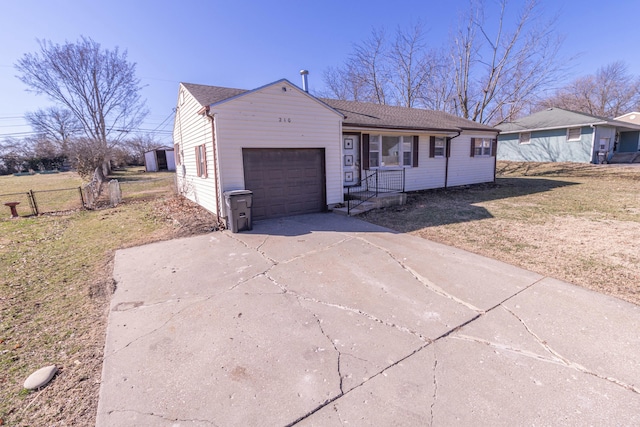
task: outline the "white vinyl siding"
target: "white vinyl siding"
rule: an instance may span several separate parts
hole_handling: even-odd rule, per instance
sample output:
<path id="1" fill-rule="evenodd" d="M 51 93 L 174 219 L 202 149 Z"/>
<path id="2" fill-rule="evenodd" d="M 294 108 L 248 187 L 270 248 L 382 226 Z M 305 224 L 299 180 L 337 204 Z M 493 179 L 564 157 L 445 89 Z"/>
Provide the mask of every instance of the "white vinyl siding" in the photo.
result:
<path id="1" fill-rule="evenodd" d="M 469 149 L 472 137 L 481 140 L 485 139 L 490 140 L 495 138 L 495 134 L 489 135 L 475 135 L 464 132 L 461 135 L 451 140 L 451 151 L 449 159 L 448 186 L 456 186 L 481 183 L 490 182 L 494 182 L 495 156 L 470 156 Z"/>
<path id="2" fill-rule="evenodd" d="M 213 179 L 213 140 L 211 121 L 207 116 L 197 113 L 203 108 L 196 100 L 181 84 L 180 86 L 179 97 L 180 101 L 176 113 L 173 132 L 174 143 L 180 146 L 180 165 L 176 170 L 178 191 L 189 199 L 199 204 L 211 212 L 216 213 L 216 196 L 215 179 Z M 205 145 L 208 174 L 208 178 L 201 178 L 196 175 L 198 171 L 195 146 Z"/>
<path id="3" fill-rule="evenodd" d="M 446 159 L 443 157 L 435 158 L 429 157 L 429 146 L 430 136 L 425 134 L 419 135 L 418 164 L 419 166 L 405 169 L 405 191 L 415 191 L 429 189 L 441 188 L 445 186 L 445 175 Z"/>
<path id="4" fill-rule="evenodd" d="M 445 175 L 448 180 L 446 186 L 455 186 L 488 182 L 494 182 L 495 157 L 489 156 L 470 157 L 469 148 L 471 141 L 471 136 L 478 138 L 487 138 L 491 140 L 495 138 L 495 133 L 481 135 L 470 135 L 465 132 L 450 141 L 451 146 L 450 157 L 446 158 L 446 145 L 442 157 L 430 157 L 430 135 L 421 133 L 418 137 L 418 167 L 405 168 L 405 191 L 415 191 L 445 187 Z M 450 169 L 446 173 L 447 161 Z M 357 130 L 350 127 L 349 131 Z M 366 130 L 361 131 L 365 133 L 370 133 Z"/>
<path id="5" fill-rule="evenodd" d="M 281 82 L 212 107 L 216 123 L 216 137 L 219 149 L 220 184 L 223 191 L 245 189 L 242 148 L 325 148 L 326 185 L 326 204 L 342 203 L 343 198 L 341 150 L 342 138 L 341 116 L 286 82 Z"/>

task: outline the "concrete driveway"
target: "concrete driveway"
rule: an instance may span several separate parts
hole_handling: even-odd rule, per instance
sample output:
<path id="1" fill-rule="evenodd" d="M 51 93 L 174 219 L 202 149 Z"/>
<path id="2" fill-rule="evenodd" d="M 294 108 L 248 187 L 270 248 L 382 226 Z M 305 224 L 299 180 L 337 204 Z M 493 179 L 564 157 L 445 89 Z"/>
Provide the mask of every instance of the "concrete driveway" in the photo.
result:
<path id="1" fill-rule="evenodd" d="M 97 422 L 98 426 L 314 426 L 377 425 L 640 425 L 640 311 L 637 306 L 483 257 L 406 234 L 400 234 L 354 219 L 326 213 L 257 222 L 252 232 L 221 232 L 123 250 L 116 254 L 114 275 L 118 285 L 111 304 Z"/>

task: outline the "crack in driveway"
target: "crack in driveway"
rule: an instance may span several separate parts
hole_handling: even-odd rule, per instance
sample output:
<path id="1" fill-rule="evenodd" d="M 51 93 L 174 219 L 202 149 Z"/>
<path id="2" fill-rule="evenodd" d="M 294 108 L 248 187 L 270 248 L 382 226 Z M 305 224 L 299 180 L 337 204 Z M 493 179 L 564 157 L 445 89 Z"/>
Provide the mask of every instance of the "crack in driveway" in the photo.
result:
<path id="1" fill-rule="evenodd" d="M 419 282 L 432 292 L 449 299 L 475 312 L 483 313 L 483 310 L 447 292 L 442 288 L 438 286 L 430 280 L 424 277 L 395 256 L 392 252 L 385 248 L 368 241 L 362 237 L 358 237 L 358 239 L 371 246 L 385 253 L 399 265 L 403 269 L 413 276 L 415 280 Z"/>
<path id="2" fill-rule="evenodd" d="M 640 389 L 632 385 L 612 377 L 605 376 L 592 371 L 585 367 L 564 357 L 550 346 L 549 346 L 547 342 L 541 338 L 528 326 L 526 322 L 513 311 L 508 308 L 503 306 L 503 308 L 515 317 L 524 327 L 531 336 L 551 354 L 564 365 L 577 371 L 594 376 L 600 379 L 605 380 L 640 395 Z"/>
<path id="3" fill-rule="evenodd" d="M 108 415 L 111 415 L 115 413 L 132 413 L 144 416 L 148 416 L 175 423 L 176 422 L 195 423 L 193 422 L 202 423 L 215 427 L 218 427 L 218 425 L 209 420 L 199 419 L 193 419 L 187 418 L 183 419 L 179 418 L 171 418 L 158 414 L 151 412 L 144 412 L 131 409 L 120 409 L 118 410 L 112 410 L 107 412 Z"/>

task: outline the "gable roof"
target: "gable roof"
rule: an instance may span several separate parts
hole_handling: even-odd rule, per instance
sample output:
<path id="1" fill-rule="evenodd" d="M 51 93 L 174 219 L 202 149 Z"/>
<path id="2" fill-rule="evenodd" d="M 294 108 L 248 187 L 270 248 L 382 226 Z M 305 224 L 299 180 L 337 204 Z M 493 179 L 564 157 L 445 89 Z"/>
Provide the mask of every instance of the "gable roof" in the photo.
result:
<path id="1" fill-rule="evenodd" d="M 640 112 L 635 111 L 631 111 L 633 112 L 630 112 L 615 118 L 615 120 L 620 121 L 628 122 L 629 123 L 640 124 Z"/>
<path id="2" fill-rule="evenodd" d="M 501 124 L 500 129 L 502 134 L 513 133 L 517 133 L 523 131 L 528 131 L 563 128 L 588 126 L 593 125 L 607 125 L 615 127 L 631 128 L 634 129 L 639 127 L 635 125 L 615 120 L 588 114 L 554 107 L 543 110 L 512 122 Z"/>
<path id="3" fill-rule="evenodd" d="M 223 87 L 205 85 L 186 83 L 181 83 L 202 106 L 206 106 L 217 103 L 224 100 L 235 97 L 236 96 L 248 92 L 248 90 Z"/>
<path id="4" fill-rule="evenodd" d="M 456 132 L 466 130 L 471 130 L 497 132 L 495 128 L 450 114 L 439 111 L 385 105 L 352 101 L 347 101 L 324 98 L 317 98 L 307 94 L 312 98 L 344 116 L 343 126 L 401 130 L 414 130 L 448 132 Z M 249 90 L 214 86 L 186 83 L 181 83 L 203 107 L 223 102 L 283 81 L 297 87 L 284 79 L 278 81 L 253 90 Z"/>
<path id="5" fill-rule="evenodd" d="M 193 84 L 185 83 L 181 83 L 196 99 L 203 107 L 217 105 L 248 94 L 256 92 L 264 88 L 285 83 L 297 90 L 302 94 L 336 114 L 342 116 L 340 112 L 334 109 L 319 99 L 309 94 L 290 82 L 286 79 L 280 79 L 280 80 L 267 84 L 255 89 L 249 90 L 211 86 Z"/>

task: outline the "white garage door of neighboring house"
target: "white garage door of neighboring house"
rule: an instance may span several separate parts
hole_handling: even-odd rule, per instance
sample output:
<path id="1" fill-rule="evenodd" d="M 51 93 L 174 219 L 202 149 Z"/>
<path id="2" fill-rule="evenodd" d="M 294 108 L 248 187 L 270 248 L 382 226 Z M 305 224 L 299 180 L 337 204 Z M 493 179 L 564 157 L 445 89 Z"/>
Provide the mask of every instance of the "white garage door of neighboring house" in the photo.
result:
<path id="1" fill-rule="evenodd" d="M 243 157 L 245 188 L 253 192 L 253 202 L 252 211 L 253 219 L 260 219 L 319 212 L 326 209 L 325 183 L 325 156 L 324 149 L 243 149 Z"/>

